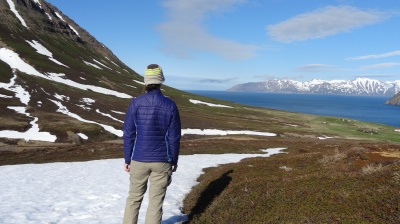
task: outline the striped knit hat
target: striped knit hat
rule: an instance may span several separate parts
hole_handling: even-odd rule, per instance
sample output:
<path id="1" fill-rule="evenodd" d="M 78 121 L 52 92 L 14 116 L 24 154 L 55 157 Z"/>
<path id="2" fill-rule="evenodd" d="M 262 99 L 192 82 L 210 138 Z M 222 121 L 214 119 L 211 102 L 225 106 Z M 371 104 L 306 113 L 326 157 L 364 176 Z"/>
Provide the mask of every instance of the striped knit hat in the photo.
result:
<path id="1" fill-rule="evenodd" d="M 145 85 L 156 84 L 162 84 L 165 80 L 162 69 L 159 65 L 155 64 L 151 64 L 149 65 L 148 65 L 144 75 L 144 81 Z"/>

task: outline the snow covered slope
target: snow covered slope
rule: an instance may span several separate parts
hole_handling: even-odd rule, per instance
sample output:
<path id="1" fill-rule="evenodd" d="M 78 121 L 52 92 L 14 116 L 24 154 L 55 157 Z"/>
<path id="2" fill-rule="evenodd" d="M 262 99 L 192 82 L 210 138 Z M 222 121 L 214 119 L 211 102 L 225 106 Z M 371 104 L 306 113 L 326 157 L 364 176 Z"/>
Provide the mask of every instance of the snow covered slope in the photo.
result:
<path id="1" fill-rule="evenodd" d="M 282 93 L 304 93 L 327 94 L 354 95 L 393 95 L 398 92 L 400 92 L 400 80 L 389 82 L 384 82 L 367 78 L 358 78 L 354 80 L 313 80 L 306 82 L 302 82 L 291 80 L 270 80 L 263 82 L 255 82 L 240 84 L 229 89 L 228 91 L 247 92 L 259 92 Z"/>

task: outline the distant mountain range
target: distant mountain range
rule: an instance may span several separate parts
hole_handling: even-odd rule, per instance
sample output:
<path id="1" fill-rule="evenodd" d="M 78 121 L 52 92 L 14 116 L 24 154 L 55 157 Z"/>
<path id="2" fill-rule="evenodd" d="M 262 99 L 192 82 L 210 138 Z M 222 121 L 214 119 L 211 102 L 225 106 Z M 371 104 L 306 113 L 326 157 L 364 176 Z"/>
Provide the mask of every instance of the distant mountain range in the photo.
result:
<path id="1" fill-rule="evenodd" d="M 240 92 L 258 92 L 279 93 L 324 94 L 349 95 L 385 95 L 392 96 L 399 92 L 400 92 L 400 80 L 384 82 L 377 80 L 366 78 L 358 78 L 354 80 L 332 80 L 328 81 L 316 79 L 306 82 L 284 79 L 277 79 L 260 82 L 252 82 L 239 84 L 227 90 L 227 91 Z"/>

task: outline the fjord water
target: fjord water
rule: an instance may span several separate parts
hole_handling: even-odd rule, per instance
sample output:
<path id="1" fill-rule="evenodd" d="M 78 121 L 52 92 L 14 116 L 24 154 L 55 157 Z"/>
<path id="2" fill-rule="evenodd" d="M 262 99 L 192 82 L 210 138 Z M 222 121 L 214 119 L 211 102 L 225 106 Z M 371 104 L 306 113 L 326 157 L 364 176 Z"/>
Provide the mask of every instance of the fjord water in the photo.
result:
<path id="1" fill-rule="evenodd" d="M 302 94 L 259 93 L 249 92 L 206 91 L 202 90 L 188 90 L 188 92 L 204 96 L 223 100 L 248 105 L 302 113 L 318 115 L 331 116 L 346 118 L 369 122 L 384 124 L 397 127 L 400 127 L 400 106 L 386 105 L 385 103 L 391 96 L 359 96 L 337 95 Z"/>

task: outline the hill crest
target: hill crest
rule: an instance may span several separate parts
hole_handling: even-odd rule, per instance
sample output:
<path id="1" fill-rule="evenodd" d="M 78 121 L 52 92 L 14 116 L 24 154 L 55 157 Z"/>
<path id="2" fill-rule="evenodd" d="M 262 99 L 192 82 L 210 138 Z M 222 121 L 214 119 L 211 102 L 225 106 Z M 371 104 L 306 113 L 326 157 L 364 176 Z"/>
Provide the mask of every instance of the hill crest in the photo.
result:
<path id="1" fill-rule="evenodd" d="M 289 93 L 326 94 L 349 95 L 393 95 L 398 92 L 400 92 L 400 80 L 384 82 L 378 80 L 367 78 L 358 78 L 353 80 L 325 80 L 315 79 L 307 82 L 303 82 L 287 79 L 276 79 L 259 82 L 252 82 L 239 84 L 227 90 L 229 91 L 240 92 L 258 92 L 281 93 Z"/>

